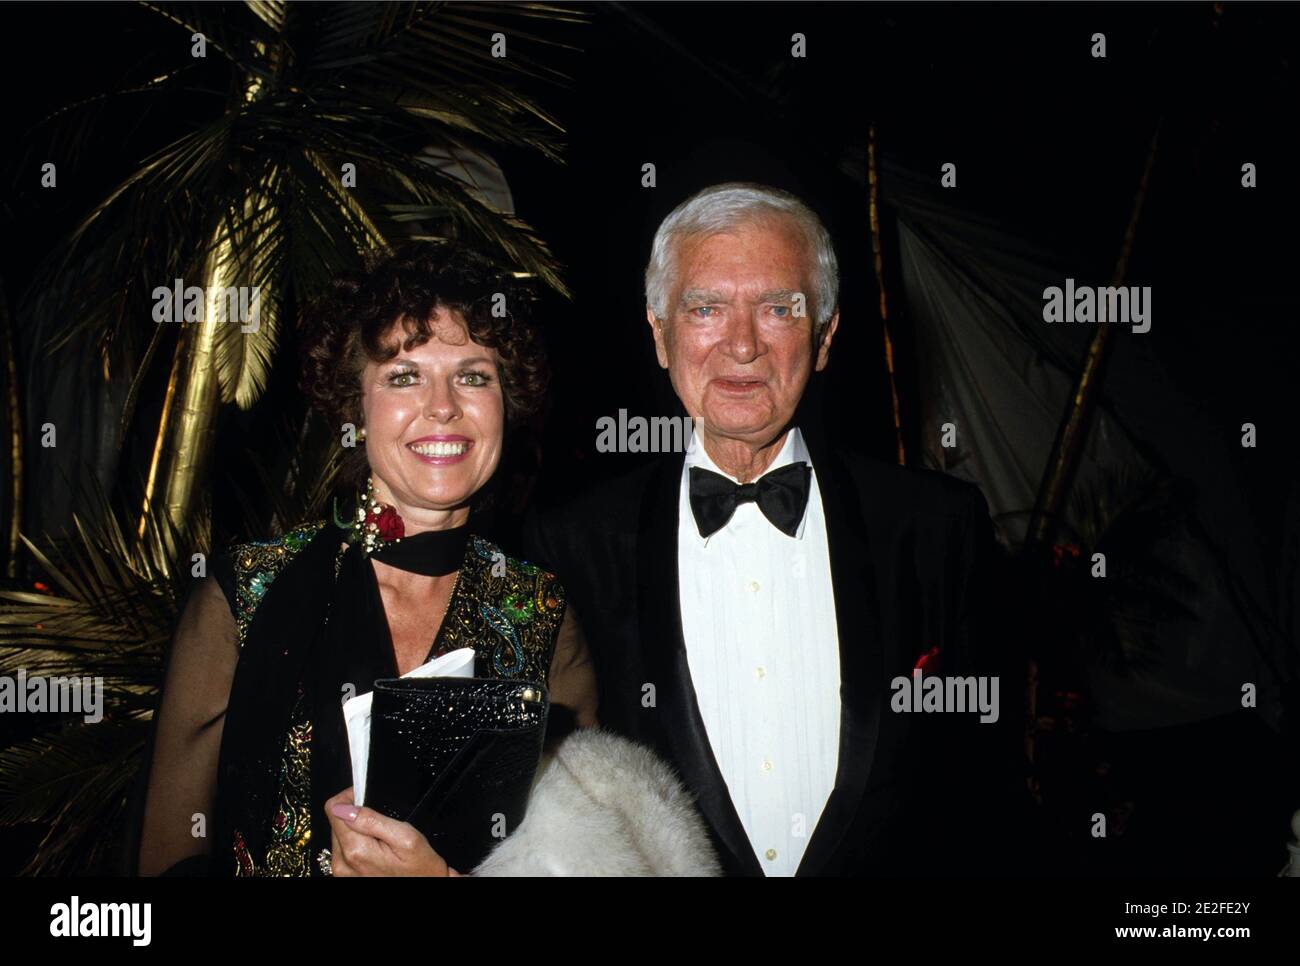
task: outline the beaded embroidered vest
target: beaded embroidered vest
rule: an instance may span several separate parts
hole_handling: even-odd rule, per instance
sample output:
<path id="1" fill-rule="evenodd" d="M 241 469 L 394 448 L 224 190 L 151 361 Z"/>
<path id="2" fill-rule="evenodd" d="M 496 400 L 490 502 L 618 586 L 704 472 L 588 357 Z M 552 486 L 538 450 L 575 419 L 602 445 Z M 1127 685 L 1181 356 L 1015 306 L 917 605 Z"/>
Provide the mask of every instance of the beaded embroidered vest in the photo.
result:
<path id="1" fill-rule="evenodd" d="M 511 677 L 547 682 L 550 662 L 565 608 L 564 590 L 553 575 L 534 565 L 507 556 L 492 543 L 472 535 L 438 637 L 438 654 L 465 647 L 475 648 L 477 678 Z M 300 684 L 289 729 L 284 733 L 275 781 L 278 791 L 264 855 L 253 855 L 237 825 L 232 832 L 234 874 L 238 876 L 308 876 L 312 843 L 310 791 L 311 720 Z M 276 540 L 235 545 L 230 551 L 236 592 L 232 604 L 241 649 L 258 606 L 278 575 L 327 526 L 324 520 L 294 528 Z M 335 557 L 335 575 L 346 547 L 344 543 Z M 244 816 L 243 821 L 258 821 L 256 816 Z"/>

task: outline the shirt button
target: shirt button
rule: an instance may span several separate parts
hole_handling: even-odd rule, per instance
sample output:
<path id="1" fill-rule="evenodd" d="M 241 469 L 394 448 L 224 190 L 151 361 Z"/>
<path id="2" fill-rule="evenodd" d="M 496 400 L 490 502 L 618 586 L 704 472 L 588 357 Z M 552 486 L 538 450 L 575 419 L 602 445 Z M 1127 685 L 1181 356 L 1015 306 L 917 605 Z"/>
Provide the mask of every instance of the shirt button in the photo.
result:
<path id="1" fill-rule="evenodd" d="M 755 674 L 756 678 L 761 679 L 765 678 L 766 674 L 765 667 L 760 666 L 755 669 Z"/>
<path id="2" fill-rule="evenodd" d="M 771 860 L 776 860 L 777 853 L 775 849 L 770 848 L 766 850 L 765 855 L 766 859 Z"/>
<path id="3" fill-rule="evenodd" d="M 773 765 L 770 760 L 764 759 L 761 766 L 763 770 L 769 772 L 773 769 Z"/>
<path id="4" fill-rule="evenodd" d="M 758 592 L 760 589 L 760 584 L 756 581 L 751 581 L 748 585 L 748 589 L 752 592 Z"/>

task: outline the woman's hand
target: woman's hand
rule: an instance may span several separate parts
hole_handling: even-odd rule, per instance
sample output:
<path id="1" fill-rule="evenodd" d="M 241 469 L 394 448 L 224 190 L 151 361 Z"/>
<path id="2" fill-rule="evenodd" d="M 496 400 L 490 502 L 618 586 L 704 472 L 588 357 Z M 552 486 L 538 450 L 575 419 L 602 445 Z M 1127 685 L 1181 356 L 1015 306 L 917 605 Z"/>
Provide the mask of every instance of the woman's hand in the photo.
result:
<path id="1" fill-rule="evenodd" d="M 325 807 L 331 826 L 331 866 L 333 876 L 459 876 L 430 845 L 424 835 L 408 823 L 395 820 L 371 809 L 354 805 L 353 788 L 349 787 L 327 801 Z"/>

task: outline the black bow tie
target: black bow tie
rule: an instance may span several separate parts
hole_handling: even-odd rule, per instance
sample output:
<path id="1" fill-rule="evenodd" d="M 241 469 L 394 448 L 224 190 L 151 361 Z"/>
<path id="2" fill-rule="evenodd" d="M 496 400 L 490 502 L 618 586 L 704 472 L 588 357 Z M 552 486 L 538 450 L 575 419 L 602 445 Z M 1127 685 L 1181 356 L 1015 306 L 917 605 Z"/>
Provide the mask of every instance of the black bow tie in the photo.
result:
<path id="1" fill-rule="evenodd" d="M 706 538 L 724 527 L 733 515 L 738 504 L 754 501 L 768 521 L 792 538 L 796 534 L 807 504 L 812 468 L 807 462 L 796 462 L 767 473 L 755 482 L 740 485 L 721 475 L 699 467 L 690 467 L 689 486 L 690 503 L 701 537 Z"/>

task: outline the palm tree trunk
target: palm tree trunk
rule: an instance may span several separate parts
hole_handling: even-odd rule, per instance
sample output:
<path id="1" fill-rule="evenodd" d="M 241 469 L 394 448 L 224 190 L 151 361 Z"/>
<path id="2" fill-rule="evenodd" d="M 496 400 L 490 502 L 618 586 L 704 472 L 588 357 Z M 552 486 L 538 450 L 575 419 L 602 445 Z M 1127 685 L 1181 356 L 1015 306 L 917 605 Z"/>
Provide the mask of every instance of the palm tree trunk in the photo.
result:
<path id="1" fill-rule="evenodd" d="M 217 324 L 225 324 L 218 313 L 219 294 L 230 281 L 227 276 L 229 241 L 216 243 L 204 271 L 204 320 L 196 323 L 181 323 L 181 334 L 177 341 L 143 499 L 138 538 L 153 544 L 148 548 L 158 564 L 177 559 L 180 548 L 174 547 L 172 536 L 193 513 L 215 440 L 215 428 L 221 402 L 215 351 Z M 150 538 L 150 518 L 165 524 L 154 538 Z"/>
<path id="2" fill-rule="evenodd" d="M 215 428 L 222 400 L 217 354 L 217 325 L 231 323 L 220 303 L 227 287 L 235 287 L 234 239 L 218 220 L 208 245 L 203 278 L 203 319 L 197 323 L 178 323 L 183 327 L 177 343 L 145 489 L 137 537 L 159 565 L 178 559 L 180 553 L 191 550 L 174 546 L 174 536 L 195 511 L 215 440 Z M 247 104 L 261 97 L 267 89 L 261 76 L 246 74 L 242 86 L 242 101 Z M 246 215 L 254 203 L 252 192 L 245 192 L 242 206 Z M 280 48 L 274 48 L 268 61 L 273 70 L 280 61 Z M 154 536 L 150 537 L 150 519 L 162 525 Z M 268 51 L 260 40 L 253 45 L 265 56 Z"/>

